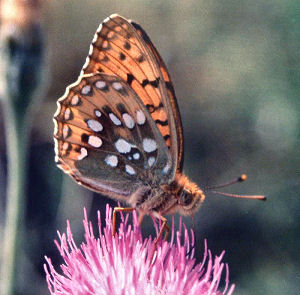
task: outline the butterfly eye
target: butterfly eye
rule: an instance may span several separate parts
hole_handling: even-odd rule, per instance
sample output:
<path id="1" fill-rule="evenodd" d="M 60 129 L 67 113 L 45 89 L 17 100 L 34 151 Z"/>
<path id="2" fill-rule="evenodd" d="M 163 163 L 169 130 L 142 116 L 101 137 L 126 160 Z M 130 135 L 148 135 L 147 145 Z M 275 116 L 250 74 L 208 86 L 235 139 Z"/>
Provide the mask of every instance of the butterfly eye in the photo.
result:
<path id="1" fill-rule="evenodd" d="M 180 197 L 180 203 L 182 206 L 186 206 L 190 205 L 193 201 L 193 196 L 189 191 L 183 190 Z"/>

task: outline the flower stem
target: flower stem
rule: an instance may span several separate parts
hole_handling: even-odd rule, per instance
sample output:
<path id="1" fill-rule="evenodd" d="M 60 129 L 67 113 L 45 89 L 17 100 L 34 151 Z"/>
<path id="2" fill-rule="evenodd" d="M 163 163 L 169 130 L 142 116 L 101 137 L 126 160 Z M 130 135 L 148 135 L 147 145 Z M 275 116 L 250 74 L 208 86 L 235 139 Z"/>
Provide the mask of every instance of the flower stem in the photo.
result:
<path id="1" fill-rule="evenodd" d="M 3 245 L 3 256 L 1 274 L 2 283 L 1 294 L 14 294 L 14 288 L 16 285 L 16 262 L 18 259 L 17 255 L 19 254 L 19 243 L 21 242 L 23 233 L 24 210 L 26 163 L 28 130 L 25 117 L 23 120 L 17 120 L 11 104 L 8 102 L 3 104 L 7 150 L 7 155 L 8 165 L 7 169 L 8 173 L 7 186 L 6 218 L 5 223 Z"/>

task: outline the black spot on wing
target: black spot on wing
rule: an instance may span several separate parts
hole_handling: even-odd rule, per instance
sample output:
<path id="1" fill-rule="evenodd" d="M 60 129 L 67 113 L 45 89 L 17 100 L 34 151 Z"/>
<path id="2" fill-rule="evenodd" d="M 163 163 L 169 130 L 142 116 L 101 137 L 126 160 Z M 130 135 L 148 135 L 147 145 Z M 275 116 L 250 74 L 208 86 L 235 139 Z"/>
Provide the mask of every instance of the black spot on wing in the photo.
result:
<path id="1" fill-rule="evenodd" d="M 151 85 L 155 88 L 158 88 L 159 83 L 160 79 L 161 78 L 158 78 L 152 81 L 147 80 L 149 79 L 145 79 L 141 82 L 143 83 L 141 84 L 144 89 L 147 85 L 151 84 L 149 85 Z"/>
<path id="2" fill-rule="evenodd" d="M 104 56 L 103 57 L 100 61 L 103 62 L 108 62 L 109 60 L 108 56 L 106 55 Z"/>
<path id="3" fill-rule="evenodd" d="M 126 58 L 126 57 L 121 51 L 120 56 L 120 58 L 123 62 Z"/>
<path id="4" fill-rule="evenodd" d="M 141 63 L 144 61 L 145 61 L 145 57 L 142 55 L 140 55 L 137 59 L 138 62 Z"/>
<path id="5" fill-rule="evenodd" d="M 129 50 L 131 49 L 131 47 L 130 43 L 126 41 L 123 45 L 124 49 Z"/>
<path id="6" fill-rule="evenodd" d="M 84 132 L 81 136 L 81 139 L 83 143 L 87 143 L 89 138 L 90 137 L 86 134 Z"/>
<path id="7" fill-rule="evenodd" d="M 133 21 L 131 21 L 131 23 L 134 27 L 137 30 L 141 32 L 142 36 L 142 37 L 147 43 L 151 43 L 151 41 L 147 34 L 146 33 L 139 24 L 138 24 Z"/>
<path id="8" fill-rule="evenodd" d="M 108 106 L 106 105 L 104 106 L 103 106 L 102 110 L 107 114 L 105 115 L 110 115 L 108 114 L 113 113 L 112 109 Z"/>
<path id="9" fill-rule="evenodd" d="M 128 113 L 124 105 L 125 104 L 120 103 L 118 105 L 117 103 L 117 107 L 116 105 L 118 111 L 122 114 L 124 113 Z"/>
<path id="10" fill-rule="evenodd" d="M 81 148 L 82 147 L 78 146 L 74 148 L 74 151 L 80 153 Z"/>
<path id="11" fill-rule="evenodd" d="M 149 80 L 148 79 L 144 79 L 146 80 L 143 80 L 141 85 L 143 86 L 141 87 L 144 87 L 149 84 Z"/>
<path id="12" fill-rule="evenodd" d="M 156 108 L 155 106 L 155 110 L 157 110 L 164 107 L 163 106 L 162 102 L 161 101 L 160 103 Z"/>
<path id="13" fill-rule="evenodd" d="M 131 86 L 133 79 L 134 81 L 134 76 L 131 74 L 127 74 L 127 83 Z"/>
<path id="14" fill-rule="evenodd" d="M 165 121 L 160 120 L 156 119 L 158 120 L 155 120 L 155 123 L 160 125 L 163 126 L 167 126 L 168 124 L 168 120 L 163 120 Z"/>
<path id="15" fill-rule="evenodd" d="M 150 113 L 152 113 L 159 109 L 163 107 L 163 105 L 160 101 L 160 104 L 157 106 L 155 106 L 151 104 L 146 104 L 146 107 Z"/>
<path id="16" fill-rule="evenodd" d="M 166 87 L 172 94 L 175 98 L 175 91 L 173 86 L 171 82 L 167 81 L 165 81 Z"/>
<path id="17" fill-rule="evenodd" d="M 152 81 L 150 81 L 150 83 L 153 87 L 158 88 L 160 79 L 159 76 L 156 80 Z"/>

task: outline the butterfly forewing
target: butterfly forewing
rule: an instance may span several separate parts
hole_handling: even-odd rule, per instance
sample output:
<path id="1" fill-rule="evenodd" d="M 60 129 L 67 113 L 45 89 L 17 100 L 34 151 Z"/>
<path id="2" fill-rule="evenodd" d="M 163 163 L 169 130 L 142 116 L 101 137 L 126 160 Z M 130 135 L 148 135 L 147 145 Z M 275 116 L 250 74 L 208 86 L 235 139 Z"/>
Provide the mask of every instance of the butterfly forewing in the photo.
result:
<path id="1" fill-rule="evenodd" d="M 129 21 L 134 27 L 143 39 L 148 48 L 152 53 L 156 60 L 159 66 L 166 88 L 171 104 L 176 126 L 176 131 L 178 143 L 177 146 L 178 146 L 177 165 L 177 169 L 180 173 L 182 171 L 183 161 L 183 131 L 180 113 L 179 114 L 179 109 L 174 89 L 169 72 L 162 58 L 156 48 L 147 34 L 140 25 L 133 21 Z M 168 138 L 168 135 L 165 136 Z"/>
<path id="2" fill-rule="evenodd" d="M 118 76 L 124 80 L 135 92 L 150 113 L 160 132 L 165 141 L 166 145 L 170 148 L 172 157 L 172 179 L 176 170 L 181 170 L 183 154 L 182 145 L 182 130 L 181 123 L 174 91 L 167 69 L 158 53 L 149 38 L 139 25 L 130 22 L 118 15 L 112 15 L 102 23 L 96 33 L 91 46 L 89 55 L 81 74 L 100 72 Z"/>
<path id="3" fill-rule="evenodd" d="M 170 177 L 171 169 L 171 155 L 157 127 L 148 111 L 136 94 L 120 77 L 99 73 L 97 74 L 83 75 L 76 83 L 67 88 L 66 94 L 58 102 L 58 109 L 54 118 L 56 126 L 55 132 L 56 152 L 57 160 L 60 167 L 78 181 L 92 189 L 105 193 L 109 193 L 113 196 L 120 199 L 125 198 L 135 190 L 139 183 L 145 185 L 152 183 L 149 182 L 166 183 Z"/>

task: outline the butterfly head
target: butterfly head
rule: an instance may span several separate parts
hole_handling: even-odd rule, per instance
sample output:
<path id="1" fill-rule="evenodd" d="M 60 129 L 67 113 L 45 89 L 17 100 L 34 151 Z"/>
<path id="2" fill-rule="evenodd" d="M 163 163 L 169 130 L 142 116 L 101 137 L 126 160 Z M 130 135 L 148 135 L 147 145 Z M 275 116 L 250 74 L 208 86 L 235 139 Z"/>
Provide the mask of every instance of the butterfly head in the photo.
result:
<path id="1" fill-rule="evenodd" d="M 176 208 L 179 213 L 183 215 L 190 215 L 197 211 L 204 200 L 205 196 L 202 190 L 195 183 L 191 181 L 184 175 L 179 175 L 181 176 L 178 176 L 176 181 L 178 189 L 176 194 L 177 198 L 177 208 Z"/>

